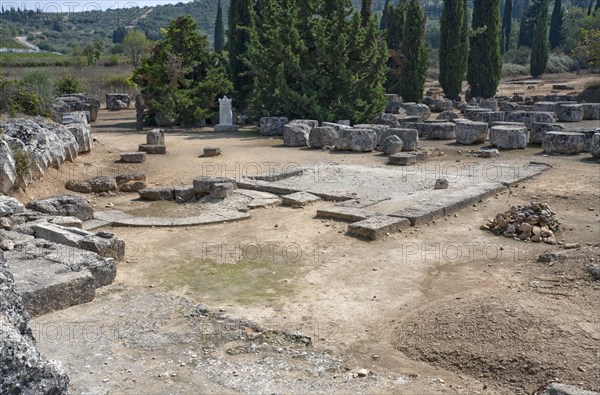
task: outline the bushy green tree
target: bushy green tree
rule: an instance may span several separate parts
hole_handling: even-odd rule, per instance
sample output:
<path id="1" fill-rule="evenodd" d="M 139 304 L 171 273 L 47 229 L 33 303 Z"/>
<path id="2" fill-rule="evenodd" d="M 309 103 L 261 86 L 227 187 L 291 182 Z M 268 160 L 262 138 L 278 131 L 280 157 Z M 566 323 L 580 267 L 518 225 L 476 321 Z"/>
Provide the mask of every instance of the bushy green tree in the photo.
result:
<path id="1" fill-rule="evenodd" d="M 400 93 L 405 101 L 414 102 L 420 102 L 422 98 L 426 79 L 427 65 L 427 52 L 424 41 L 425 27 L 425 16 L 418 0 L 410 0 L 406 7 L 406 14 L 403 32 L 402 51 L 406 60 L 402 68 L 400 79 Z"/>
<path id="2" fill-rule="evenodd" d="M 214 38 L 214 48 L 215 52 L 222 52 L 225 42 L 223 22 L 222 8 L 221 4 L 221 0 L 218 1 L 216 20 L 215 19 Z"/>
<path id="3" fill-rule="evenodd" d="M 235 105 L 242 110 L 247 108 L 248 97 L 252 88 L 252 82 L 246 66 L 243 59 L 244 59 L 250 41 L 251 33 L 255 27 L 253 15 L 253 0 L 231 0 L 229 8 L 228 21 L 227 42 L 227 46 L 229 58 L 229 68 L 230 80 L 234 83 L 233 96 Z"/>
<path id="4" fill-rule="evenodd" d="M 538 16 L 533 38 L 530 62 L 530 73 L 533 77 L 537 77 L 541 75 L 545 72 L 549 56 L 548 24 L 548 0 L 544 0 L 540 9 L 540 12 Z"/>
<path id="5" fill-rule="evenodd" d="M 207 51 L 207 41 L 205 36 L 201 36 L 194 21 L 189 17 L 180 17 L 171 22 L 165 33 L 165 37 L 153 46 L 149 57 L 142 59 L 141 64 L 134 72 L 133 80 L 140 88 L 150 112 L 150 117 L 160 113 L 162 118 L 175 120 L 186 125 L 195 125 L 200 124 L 215 113 L 218 107 L 218 98 L 231 91 L 233 85 L 227 80 L 226 70 L 218 53 Z"/>
<path id="6" fill-rule="evenodd" d="M 468 51 L 468 16 L 465 12 L 467 9 L 466 0 L 445 0 L 440 22 L 441 26 L 439 59 L 440 67 L 439 81 L 446 97 L 451 99 L 455 99 L 459 98 L 462 87 L 462 82 L 464 78 L 467 67 Z"/>
<path id="7" fill-rule="evenodd" d="M 491 98 L 495 95 L 500 80 L 502 69 L 502 59 L 499 46 L 500 15 L 499 8 L 499 0 L 475 0 L 472 19 L 472 34 L 470 40 L 470 46 L 467 73 L 467 80 L 470 86 L 471 97 Z"/>
<path id="8" fill-rule="evenodd" d="M 564 16 L 564 10 L 562 7 L 562 0 L 554 0 L 554 5 L 551 17 L 549 38 L 550 46 L 552 49 L 556 48 L 562 44 L 564 39 L 564 32 L 563 28 Z"/>
<path id="9" fill-rule="evenodd" d="M 132 62 L 134 67 L 137 67 L 142 56 L 148 47 L 149 46 L 149 42 L 143 32 L 136 30 L 132 30 L 126 34 L 125 38 L 123 41 L 123 50 L 129 57 Z"/>

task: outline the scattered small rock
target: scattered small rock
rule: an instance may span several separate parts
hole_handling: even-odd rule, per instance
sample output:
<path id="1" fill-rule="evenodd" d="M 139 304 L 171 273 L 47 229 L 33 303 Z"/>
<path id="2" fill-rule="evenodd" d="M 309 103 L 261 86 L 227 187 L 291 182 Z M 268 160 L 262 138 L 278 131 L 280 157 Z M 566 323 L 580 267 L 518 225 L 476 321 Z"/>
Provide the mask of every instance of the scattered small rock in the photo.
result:
<path id="1" fill-rule="evenodd" d="M 437 179 L 435 184 L 434 187 L 435 190 L 443 189 L 447 189 L 449 185 L 448 180 L 446 179 Z"/>
<path id="2" fill-rule="evenodd" d="M 359 377 L 364 377 L 368 376 L 369 372 L 367 369 L 361 368 L 360 370 L 359 368 L 357 372 L 358 376 Z"/>

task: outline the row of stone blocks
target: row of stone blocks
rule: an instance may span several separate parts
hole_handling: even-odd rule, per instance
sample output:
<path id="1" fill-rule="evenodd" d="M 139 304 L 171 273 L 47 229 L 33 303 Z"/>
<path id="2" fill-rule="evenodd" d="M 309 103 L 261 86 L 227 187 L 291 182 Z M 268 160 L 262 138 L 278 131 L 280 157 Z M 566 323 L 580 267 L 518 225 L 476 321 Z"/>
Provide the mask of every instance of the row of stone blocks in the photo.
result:
<path id="1" fill-rule="evenodd" d="M 600 120 L 600 103 L 581 103 L 581 104 L 570 102 L 537 102 L 527 108 L 523 108 L 526 106 L 511 106 L 501 105 L 500 111 L 476 106 L 464 106 L 463 111 L 465 118 L 476 121 L 488 122 L 489 123 L 501 121 L 523 122 L 530 128 L 533 122 L 551 123 L 555 121 L 555 118 L 563 122 L 579 122 L 585 120 Z"/>
<path id="2" fill-rule="evenodd" d="M 138 191 L 141 199 L 153 201 L 172 201 L 183 202 L 208 196 L 221 199 L 229 197 L 237 187 L 236 181 L 232 179 L 219 177 L 215 178 L 205 176 L 201 176 L 194 179 L 192 186 L 175 187 L 169 186 L 165 187 L 147 188 Z"/>

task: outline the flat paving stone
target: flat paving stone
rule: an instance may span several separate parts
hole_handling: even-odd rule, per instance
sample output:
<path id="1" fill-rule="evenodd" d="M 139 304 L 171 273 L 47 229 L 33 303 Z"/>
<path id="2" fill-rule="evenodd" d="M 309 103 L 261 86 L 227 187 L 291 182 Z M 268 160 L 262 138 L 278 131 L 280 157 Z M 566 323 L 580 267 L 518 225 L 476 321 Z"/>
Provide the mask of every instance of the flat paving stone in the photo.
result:
<path id="1" fill-rule="evenodd" d="M 363 209 L 359 208 L 346 207 L 336 206 L 331 207 L 317 210 L 316 214 L 317 218 L 325 218 L 338 220 L 343 221 L 352 222 L 356 222 L 364 220 L 371 216 L 375 215 L 375 213 L 371 213 Z"/>
<path id="2" fill-rule="evenodd" d="M 250 214 L 232 210 L 226 210 L 216 210 L 205 213 L 198 216 L 177 218 L 167 217 L 135 217 L 116 220 L 111 223 L 114 226 L 143 227 L 168 227 L 189 226 L 204 225 L 208 224 L 230 222 L 238 220 L 250 218 Z"/>
<path id="3" fill-rule="evenodd" d="M 317 196 L 307 192 L 297 192 L 292 194 L 282 196 L 282 203 L 284 206 L 299 207 L 303 207 L 311 203 L 322 200 L 321 198 Z"/>
<path id="4" fill-rule="evenodd" d="M 348 226 L 348 233 L 354 235 L 361 236 L 371 240 L 376 240 L 388 234 L 394 233 L 402 229 L 410 228 L 411 224 L 410 220 L 406 218 L 393 217 L 389 216 L 373 216 L 361 221 L 353 223 Z"/>

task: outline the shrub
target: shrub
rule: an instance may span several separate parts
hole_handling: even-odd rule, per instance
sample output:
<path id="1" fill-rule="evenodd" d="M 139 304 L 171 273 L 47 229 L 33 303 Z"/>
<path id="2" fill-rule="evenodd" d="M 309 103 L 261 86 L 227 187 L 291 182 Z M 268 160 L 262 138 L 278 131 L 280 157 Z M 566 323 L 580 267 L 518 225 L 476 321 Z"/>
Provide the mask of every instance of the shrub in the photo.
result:
<path id="1" fill-rule="evenodd" d="M 564 54 L 559 53 L 555 54 L 550 54 L 546 70 L 547 73 L 563 73 L 576 70 L 578 65 L 576 61 L 572 58 Z"/>
<path id="2" fill-rule="evenodd" d="M 71 75 L 62 76 L 58 81 L 56 85 L 56 91 L 58 95 L 72 94 L 81 92 L 83 89 L 80 80 L 75 77 Z"/>
<path id="3" fill-rule="evenodd" d="M 35 92 L 45 100 L 50 99 L 54 92 L 54 84 L 51 78 L 48 73 L 43 71 L 37 70 L 30 70 L 25 72 L 21 78 L 21 80 L 25 86 L 30 90 Z"/>
<path id="4" fill-rule="evenodd" d="M 505 52 L 503 59 L 504 59 L 504 63 L 509 63 L 520 65 L 528 65 L 530 60 L 530 47 L 522 46 L 518 48 L 513 48 Z"/>
<path id="5" fill-rule="evenodd" d="M 24 181 L 27 177 L 30 171 L 31 165 L 31 160 L 28 154 L 22 150 L 17 149 L 12 152 L 15 163 L 15 170 L 19 178 Z"/>
<path id="6" fill-rule="evenodd" d="M 503 64 L 502 75 L 503 78 L 507 78 L 521 76 L 525 76 L 529 75 L 529 65 L 524 65 L 509 63 Z"/>
<path id="7" fill-rule="evenodd" d="M 586 87 L 577 97 L 578 102 L 596 103 L 600 102 L 600 80 L 597 80 L 590 83 L 586 84 Z"/>

